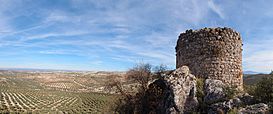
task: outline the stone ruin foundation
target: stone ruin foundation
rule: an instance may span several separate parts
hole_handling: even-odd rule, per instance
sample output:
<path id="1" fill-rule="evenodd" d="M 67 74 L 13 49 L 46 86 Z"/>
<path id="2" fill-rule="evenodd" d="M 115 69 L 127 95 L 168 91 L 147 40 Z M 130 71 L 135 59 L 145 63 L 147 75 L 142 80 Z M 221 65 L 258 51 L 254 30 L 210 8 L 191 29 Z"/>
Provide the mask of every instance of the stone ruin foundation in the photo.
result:
<path id="1" fill-rule="evenodd" d="M 185 65 L 189 67 L 193 75 L 204 78 L 209 79 L 215 79 L 223 81 L 226 84 L 237 87 L 242 88 L 243 81 L 242 78 L 243 74 L 242 73 L 242 39 L 239 33 L 235 31 L 230 28 L 205 28 L 198 30 L 188 30 L 187 29 L 185 33 L 181 33 L 177 42 L 176 51 L 176 67 L 178 68 Z"/>

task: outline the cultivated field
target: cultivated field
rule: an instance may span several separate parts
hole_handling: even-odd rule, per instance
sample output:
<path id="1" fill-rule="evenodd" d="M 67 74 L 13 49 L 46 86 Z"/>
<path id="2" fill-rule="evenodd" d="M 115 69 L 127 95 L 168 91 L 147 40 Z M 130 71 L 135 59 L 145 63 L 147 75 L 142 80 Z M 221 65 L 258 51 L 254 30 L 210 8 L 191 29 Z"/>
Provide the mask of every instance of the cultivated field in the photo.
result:
<path id="1" fill-rule="evenodd" d="M 117 99 L 117 95 L 105 93 L 104 86 L 112 75 L 114 73 L 105 73 L 95 72 L 87 73 L 79 72 L 81 73 L 71 72 L 20 72 L 0 71 L 0 113 L 26 113 L 30 112 L 35 113 L 101 113 L 99 112 L 111 113 L 112 109 L 111 108 L 114 104 L 115 100 Z M 120 76 L 123 74 L 115 74 L 115 76 Z"/>

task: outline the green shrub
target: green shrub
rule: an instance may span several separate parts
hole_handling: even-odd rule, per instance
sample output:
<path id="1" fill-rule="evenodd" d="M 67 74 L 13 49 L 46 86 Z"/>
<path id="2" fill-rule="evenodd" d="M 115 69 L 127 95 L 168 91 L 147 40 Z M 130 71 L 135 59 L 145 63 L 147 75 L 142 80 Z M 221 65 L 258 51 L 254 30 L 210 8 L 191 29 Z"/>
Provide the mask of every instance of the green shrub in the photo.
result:
<path id="1" fill-rule="evenodd" d="M 244 88 L 245 92 L 249 93 L 249 94 L 254 96 L 259 102 L 267 103 L 269 106 L 272 112 L 273 108 L 273 77 L 272 73 L 273 75 L 272 71 L 269 76 L 262 78 L 263 79 L 256 84 L 254 85 L 244 85 Z"/>
<path id="2" fill-rule="evenodd" d="M 204 79 L 202 78 L 197 78 L 197 83 L 196 88 L 197 86 L 197 91 L 196 96 L 200 105 L 199 106 L 199 110 L 197 110 L 201 113 L 206 113 L 207 107 L 208 106 L 204 101 L 204 95 L 205 97 L 204 88 Z"/>
<path id="3" fill-rule="evenodd" d="M 273 102 L 273 76 L 268 77 L 264 78 L 256 85 L 255 94 L 254 94 L 257 99 L 258 97 L 258 100 L 265 102 Z"/>
<path id="4" fill-rule="evenodd" d="M 197 78 L 197 92 L 196 96 L 199 98 L 203 98 L 205 96 L 204 91 L 204 79 L 200 78 Z"/>
<path id="5" fill-rule="evenodd" d="M 244 92 L 249 93 L 247 94 L 254 95 L 255 94 L 256 86 L 257 85 L 248 85 L 244 84 Z"/>
<path id="6" fill-rule="evenodd" d="M 236 88 L 235 86 L 230 86 L 232 87 L 229 86 L 227 86 L 223 88 L 223 92 L 224 90 L 226 100 L 231 99 L 233 99 L 239 92 Z"/>
<path id="7" fill-rule="evenodd" d="M 272 110 L 273 94 L 273 75 L 263 78 L 260 82 L 258 82 L 255 88 L 254 94 L 255 98 L 261 102 L 268 103 L 270 105 L 271 103 L 271 108 Z"/>

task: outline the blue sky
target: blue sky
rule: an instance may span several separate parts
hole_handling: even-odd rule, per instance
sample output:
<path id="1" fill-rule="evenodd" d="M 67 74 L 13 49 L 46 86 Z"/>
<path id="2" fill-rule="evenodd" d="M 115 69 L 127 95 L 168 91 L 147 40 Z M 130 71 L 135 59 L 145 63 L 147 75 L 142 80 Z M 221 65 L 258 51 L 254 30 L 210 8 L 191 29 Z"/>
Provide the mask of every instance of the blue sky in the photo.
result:
<path id="1" fill-rule="evenodd" d="M 162 0 L 0 0 L 0 68 L 30 68 L 53 69 L 92 70 L 126 70 L 139 62 L 147 62 L 154 65 L 165 64 L 172 68 L 175 66 L 175 51 L 174 49 L 179 33 L 183 32 L 188 29 L 199 29 L 205 27 L 230 27 L 241 33 L 244 42 L 243 51 L 243 69 L 261 72 L 269 72 L 273 67 L 273 6 L 272 8 L 273 1 L 258 0 Z"/>

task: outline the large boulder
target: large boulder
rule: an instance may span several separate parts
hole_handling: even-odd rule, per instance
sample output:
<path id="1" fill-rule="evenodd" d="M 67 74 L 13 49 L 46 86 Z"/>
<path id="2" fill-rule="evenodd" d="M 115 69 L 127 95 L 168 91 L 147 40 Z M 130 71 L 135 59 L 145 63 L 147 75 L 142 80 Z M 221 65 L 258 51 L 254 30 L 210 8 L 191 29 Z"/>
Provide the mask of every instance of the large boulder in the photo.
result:
<path id="1" fill-rule="evenodd" d="M 210 104 L 221 101 L 225 98 L 224 88 L 225 84 L 220 80 L 206 79 L 205 82 L 204 90 L 205 94 L 204 101 L 205 103 Z"/>
<path id="2" fill-rule="evenodd" d="M 208 114 L 215 114 L 219 112 L 220 111 L 226 113 L 235 107 L 238 107 L 244 103 L 238 98 L 233 98 L 235 99 L 230 99 L 226 101 L 222 102 L 215 103 L 210 105 L 208 108 Z"/>
<path id="3" fill-rule="evenodd" d="M 198 102 L 196 96 L 196 78 L 194 75 L 190 74 L 189 68 L 186 66 L 182 66 L 163 79 L 159 79 L 150 84 L 148 89 L 146 92 L 145 99 L 143 104 L 144 113 L 155 113 L 166 114 L 185 113 L 190 112 L 195 110 L 198 106 Z"/>
<path id="4" fill-rule="evenodd" d="M 238 98 L 242 101 L 242 105 L 252 105 L 258 102 L 254 97 L 254 96 L 249 95 L 248 93 L 245 93 L 239 96 L 236 97 Z"/>

